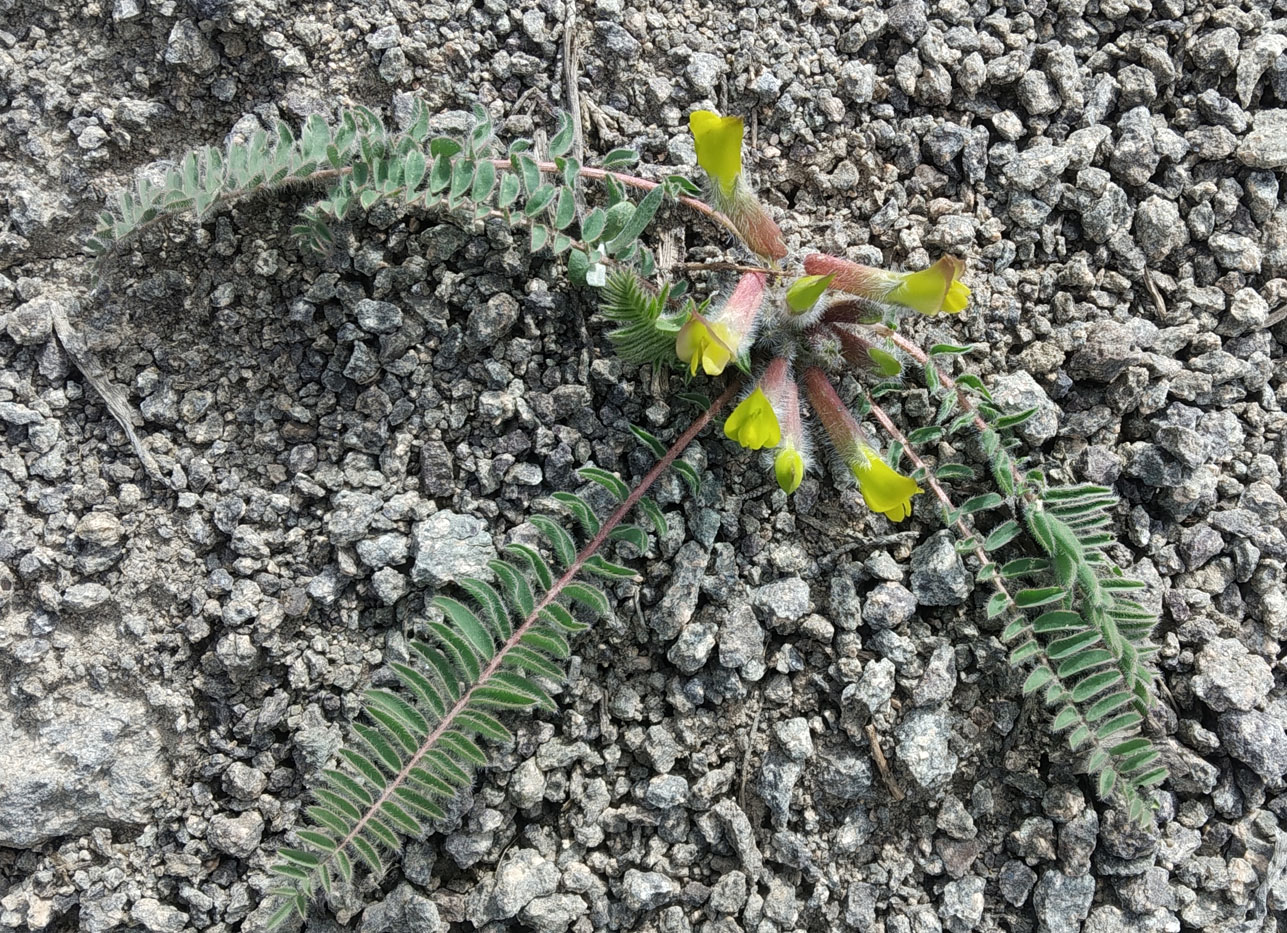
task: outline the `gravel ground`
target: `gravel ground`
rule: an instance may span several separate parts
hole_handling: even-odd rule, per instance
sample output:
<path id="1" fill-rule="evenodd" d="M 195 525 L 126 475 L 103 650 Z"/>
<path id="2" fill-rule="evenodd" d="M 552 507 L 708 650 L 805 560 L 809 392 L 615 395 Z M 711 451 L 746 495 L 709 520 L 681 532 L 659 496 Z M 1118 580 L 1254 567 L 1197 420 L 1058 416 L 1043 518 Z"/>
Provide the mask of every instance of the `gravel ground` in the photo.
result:
<path id="1" fill-rule="evenodd" d="M 1162 615 L 1158 737 L 1174 774 L 1149 833 L 1102 805 L 1020 697 L 976 590 L 922 496 L 914 521 L 894 529 L 815 477 L 787 504 L 760 463 L 713 439 L 693 458 L 707 476 L 697 501 L 672 480 L 659 493 L 674 528 L 619 594 L 617 616 L 580 640 L 559 715 L 530 718 L 440 833 L 413 845 L 379 884 L 338 892 L 310 930 L 749 931 L 1281 931 L 1287 897 L 1284 513 L 1287 257 L 1287 5 L 1133 0 L 751 5 L 732 11 L 685 0 L 596 0 L 576 13 L 588 151 L 637 145 L 647 163 L 692 164 L 685 117 L 700 105 L 750 116 L 754 167 L 791 240 L 871 261 L 918 266 L 944 250 L 968 257 L 974 307 L 920 334 L 990 348 L 975 364 L 1009 406 L 1042 408 L 1024 430 L 1059 475 L 1113 484 L 1121 495 L 1119 561 L 1148 582 Z M 648 464 L 625 425 L 672 431 L 683 405 L 607 354 L 588 299 L 566 288 L 558 263 L 532 257 L 505 232 L 375 209 L 327 261 L 304 259 L 282 235 L 299 203 L 261 201 L 148 238 L 93 296 L 74 244 L 106 197 L 143 164 L 349 102 L 404 117 L 417 94 L 453 129 L 477 99 L 510 137 L 549 127 L 562 95 L 563 3 L 222 0 L 0 1 L 0 927 L 23 930 L 262 931 L 266 868 L 357 705 L 356 692 L 399 655 L 429 589 L 484 561 L 587 462 L 635 476 Z M 64 314 L 136 411 L 153 478 L 52 331 Z M 899 800 L 874 765 L 872 736 L 889 760 Z M 926 416 L 925 397 L 912 391 L 901 408 L 910 424 Z"/>

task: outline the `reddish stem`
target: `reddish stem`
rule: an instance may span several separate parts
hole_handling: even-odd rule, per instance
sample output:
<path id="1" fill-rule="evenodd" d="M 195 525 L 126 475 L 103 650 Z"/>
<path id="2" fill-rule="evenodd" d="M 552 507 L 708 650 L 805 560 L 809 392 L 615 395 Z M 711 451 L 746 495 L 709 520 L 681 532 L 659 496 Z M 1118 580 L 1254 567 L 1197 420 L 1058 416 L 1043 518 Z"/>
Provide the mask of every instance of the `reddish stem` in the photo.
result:
<path id="1" fill-rule="evenodd" d="M 649 191 L 660 186 L 660 182 L 599 168 L 582 166 L 578 170 L 578 174 L 587 178 L 599 179 L 610 178 L 622 184 L 642 190 Z M 678 201 L 724 227 L 740 239 L 741 234 L 728 217 L 700 200 L 684 195 L 679 195 Z M 538 170 L 545 173 L 556 173 L 562 170 L 553 162 L 536 162 Z M 492 163 L 496 168 L 511 171 L 513 167 L 508 159 L 491 159 Z"/>
<path id="2" fill-rule="evenodd" d="M 386 802 L 393 798 L 395 790 L 407 781 L 412 771 L 452 725 L 456 717 L 468 707 L 475 691 L 486 683 L 503 665 L 510 651 L 520 644 L 523 637 L 538 620 L 542 612 L 574 578 L 584 565 L 603 545 L 613 531 L 662 474 L 740 389 L 740 380 L 734 380 L 724 391 L 671 446 L 613 513 L 604 521 L 596 535 L 578 554 L 566 571 L 551 587 L 482 671 L 479 677 L 446 714 L 402 768 L 327 857 L 348 847 Z"/>

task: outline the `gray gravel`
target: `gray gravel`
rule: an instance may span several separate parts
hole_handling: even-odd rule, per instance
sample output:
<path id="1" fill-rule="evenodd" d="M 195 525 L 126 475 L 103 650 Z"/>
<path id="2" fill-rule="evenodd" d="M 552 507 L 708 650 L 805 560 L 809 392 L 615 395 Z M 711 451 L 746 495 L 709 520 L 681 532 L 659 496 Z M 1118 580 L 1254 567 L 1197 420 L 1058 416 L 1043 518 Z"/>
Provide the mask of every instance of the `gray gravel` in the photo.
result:
<path id="1" fill-rule="evenodd" d="M 979 345 L 966 359 L 1007 409 L 1038 409 L 1019 432 L 1056 478 L 1108 483 L 1122 496 L 1114 558 L 1151 585 L 1145 600 L 1160 611 L 1160 704 L 1152 728 L 1174 775 L 1146 832 L 1129 828 L 1093 791 L 1023 698 L 982 609 L 987 597 L 924 497 L 897 533 L 816 475 L 785 505 L 761 462 L 712 437 L 692 456 L 705 481 L 698 499 L 671 477 L 655 493 L 673 528 L 614 592 L 616 615 L 577 641 L 558 715 L 514 719 L 515 738 L 436 829 L 383 877 L 337 886 L 308 929 L 790 932 L 1281 930 L 1287 732 L 1281 656 L 1287 626 L 1284 344 L 1287 340 L 1287 47 L 1280 4 L 1138 3 L 713 5 L 596 0 L 576 7 L 586 158 L 634 145 L 651 171 L 692 168 L 687 113 L 709 105 L 755 117 L 746 163 L 792 243 L 912 269 L 947 251 L 965 257 L 975 302 L 960 318 L 907 322 L 916 340 Z M 0 929 L 263 931 L 269 848 L 292 844 L 301 809 L 369 683 L 386 684 L 434 593 L 493 559 L 589 463 L 636 478 L 651 462 L 625 428 L 635 422 L 669 438 L 687 416 L 671 381 L 613 359 L 589 300 L 505 228 L 377 208 L 344 226 L 331 256 L 305 259 L 283 235 L 300 203 L 259 200 L 145 237 L 94 295 L 73 241 L 136 168 L 162 174 L 181 151 L 360 103 L 405 124 L 415 95 L 435 112 L 432 133 L 462 132 L 481 101 L 506 138 L 550 130 L 563 97 L 564 4 L 210 1 L 76 5 L 10 0 L 0 17 L 0 755 Z M 63 313 L 134 412 L 145 466 L 54 332 Z M 933 413 L 915 390 L 900 409 L 912 427 Z M 721 240 L 702 231 L 687 259 L 715 259 Z M 970 457 L 970 441 L 926 454 Z"/>

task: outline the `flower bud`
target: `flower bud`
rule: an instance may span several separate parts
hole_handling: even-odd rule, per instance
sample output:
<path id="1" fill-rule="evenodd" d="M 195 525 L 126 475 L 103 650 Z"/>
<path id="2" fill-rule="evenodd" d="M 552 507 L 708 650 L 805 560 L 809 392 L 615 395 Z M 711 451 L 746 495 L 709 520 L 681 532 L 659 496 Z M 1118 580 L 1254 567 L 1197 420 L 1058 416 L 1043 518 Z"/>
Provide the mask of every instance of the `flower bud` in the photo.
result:
<path id="1" fill-rule="evenodd" d="M 806 468 L 802 454 L 792 446 L 784 446 L 775 459 L 775 476 L 781 489 L 790 496 L 801 484 Z"/>
<path id="2" fill-rule="evenodd" d="M 807 275 L 796 280 L 788 288 L 786 294 L 786 302 L 793 313 L 800 314 L 810 310 L 816 304 L 833 280 L 834 276 L 830 275 Z"/>

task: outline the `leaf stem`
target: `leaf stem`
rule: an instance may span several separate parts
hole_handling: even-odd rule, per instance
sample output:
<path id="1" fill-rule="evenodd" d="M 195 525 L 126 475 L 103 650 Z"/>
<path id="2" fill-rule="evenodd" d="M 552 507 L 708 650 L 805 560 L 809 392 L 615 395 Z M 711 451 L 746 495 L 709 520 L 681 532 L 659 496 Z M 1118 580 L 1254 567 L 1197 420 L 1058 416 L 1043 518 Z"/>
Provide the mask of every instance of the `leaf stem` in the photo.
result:
<path id="1" fill-rule="evenodd" d="M 733 381 L 670 447 L 601 526 L 596 535 L 581 550 L 562 576 L 553 584 L 525 619 L 500 648 L 475 681 L 438 723 L 415 752 L 363 813 L 350 830 L 322 859 L 320 868 L 329 862 L 334 855 L 346 849 L 406 781 L 413 770 L 451 727 L 456 717 L 468 708 L 476 690 L 483 686 L 504 664 L 509 652 L 520 644 L 523 637 L 538 620 L 542 612 L 574 578 L 584 565 L 604 544 L 614 530 L 663 473 L 740 390 L 742 381 L 738 379 Z"/>
<path id="2" fill-rule="evenodd" d="M 622 184 L 642 190 L 649 191 L 661 186 L 661 182 L 600 168 L 582 166 L 577 171 L 581 177 L 601 180 L 609 177 Z M 677 199 L 680 203 L 704 216 L 725 228 L 741 241 L 741 235 L 728 217 L 697 198 L 681 194 Z M 535 162 L 538 170 L 545 173 L 557 173 L 562 170 L 553 162 Z M 513 167 L 509 159 L 491 159 L 492 164 L 499 169 L 512 171 Z"/>

